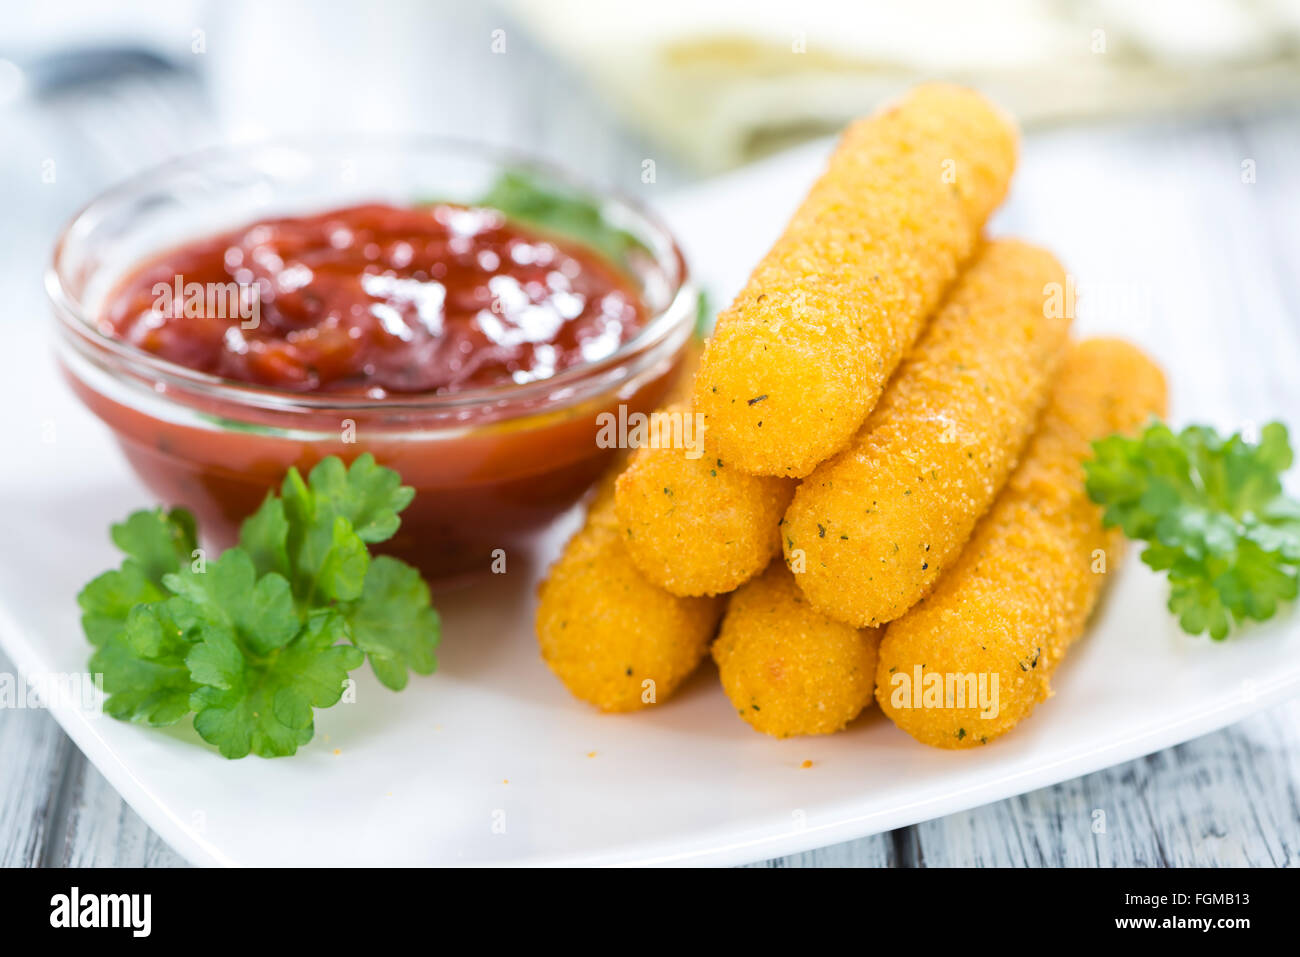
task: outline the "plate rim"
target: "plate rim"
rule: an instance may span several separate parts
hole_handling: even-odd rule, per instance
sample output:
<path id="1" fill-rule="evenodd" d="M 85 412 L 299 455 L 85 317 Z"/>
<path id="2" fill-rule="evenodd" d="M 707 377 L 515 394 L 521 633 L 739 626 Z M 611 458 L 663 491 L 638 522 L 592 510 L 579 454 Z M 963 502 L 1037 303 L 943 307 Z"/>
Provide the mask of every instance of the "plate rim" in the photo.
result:
<path id="1" fill-rule="evenodd" d="M 1023 769 L 947 794 L 932 795 L 904 805 L 862 814 L 844 816 L 812 826 L 791 829 L 759 826 L 735 833 L 731 839 L 711 846 L 672 850 L 672 841 L 663 838 L 631 844 L 607 852 L 539 855 L 498 862 L 474 862 L 464 865 L 431 861 L 427 866 L 612 867 L 735 866 L 812 850 L 943 817 L 1081 777 L 1206 735 L 1300 695 L 1300 673 L 1284 674 L 1260 682 L 1252 692 L 1091 749 L 1081 748 L 1034 768 Z M 122 798 L 169 846 L 194 866 L 252 867 L 232 858 L 198 835 L 169 809 L 96 732 L 89 718 L 76 708 L 61 704 L 45 709 Z M 34 642 L 2 639 L 22 633 L 8 609 L 0 603 L 0 642 L 22 676 L 38 672 Z M 716 841 L 717 827 L 692 839 L 696 846 Z"/>

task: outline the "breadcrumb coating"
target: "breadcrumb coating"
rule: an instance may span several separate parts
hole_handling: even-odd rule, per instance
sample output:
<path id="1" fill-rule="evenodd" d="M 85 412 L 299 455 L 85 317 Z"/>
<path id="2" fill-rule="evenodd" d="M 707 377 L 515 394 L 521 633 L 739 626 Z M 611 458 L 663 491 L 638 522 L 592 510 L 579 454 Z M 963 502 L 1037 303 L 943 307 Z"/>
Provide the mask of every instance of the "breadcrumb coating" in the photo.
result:
<path id="1" fill-rule="evenodd" d="M 1039 428 L 1006 487 L 958 559 L 925 600 L 887 627 L 880 649 L 876 694 L 881 707 L 899 727 L 923 743 L 949 749 L 982 745 L 1007 732 L 1050 694 L 1050 678 L 1072 641 L 1080 635 L 1107 577 L 1116 570 L 1122 544 L 1120 532 L 1101 528 L 1100 509 L 1087 498 L 1081 462 L 1091 455 L 1090 442 L 1113 432 L 1133 432 L 1151 416 L 1165 414 L 1166 392 L 1163 375 L 1155 364 L 1132 345 L 1113 339 L 1090 339 L 1068 352 Z M 972 705 L 968 692 L 949 697 L 961 687 L 951 676 L 984 676 L 990 706 Z M 943 689 L 927 706 L 924 686 Z"/>
<path id="2" fill-rule="evenodd" d="M 881 625 L 900 616 L 918 601 L 953 562 L 1006 481 L 1035 426 L 1067 344 L 1069 317 L 1044 307 L 1047 283 L 1064 289 L 1065 271 L 1050 253 L 1016 240 L 987 243 L 964 273 L 848 449 L 824 463 L 802 482 L 784 519 L 784 553 L 802 590 L 822 613 L 857 627 Z"/>
<path id="3" fill-rule="evenodd" d="M 762 571 L 781 550 L 779 524 L 794 492 L 793 480 L 749 475 L 709 452 L 706 434 L 704 443 L 693 450 L 681 447 L 642 447 L 633 454 L 629 465 L 616 482 L 616 512 L 626 531 L 625 543 L 634 563 L 648 579 L 675 594 L 687 596 L 728 593 Z M 684 415 L 691 415 L 687 404 L 669 410 Z"/>
<path id="4" fill-rule="evenodd" d="M 574 696 L 608 712 L 631 711 L 666 701 L 703 658 L 714 635 L 724 607 L 722 598 L 678 598 L 646 580 L 636 569 L 623 543 L 625 532 L 615 513 L 614 483 L 628 460 L 619 457 L 598 483 L 583 526 L 568 543 L 540 586 L 535 624 L 542 657 Z M 669 400 L 684 401 L 700 353 L 693 343 L 683 360 L 681 373 L 669 394 Z"/>
<path id="5" fill-rule="evenodd" d="M 800 478 L 850 441 L 947 288 L 974 250 L 984 222 L 1005 195 L 1015 163 L 1018 136 L 1009 118 L 976 92 L 944 83 L 918 86 L 899 103 L 849 126 L 822 176 L 730 308 L 721 313 L 695 382 L 694 405 L 707 416 L 710 442 L 719 458 L 753 474 Z"/>
<path id="6" fill-rule="evenodd" d="M 724 690 L 741 717 L 758 731 L 781 738 L 797 735 L 828 734 L 841 730 L 871 703 L 880 629 L 856 629 L 832 620 L 813 609 L 801 593 L 785 564 L 777 559 L 763 574 L 744 585 L 732 596 L 713 652 Z"/>
<path id="7" fill-rule="evenodd" d="M 536 629 L 543 659 L 574 696 L 607 712 L 629 711 L 664 702 L 701 661 L 716 630 L 725 602 L 720 598 L 686 598 L 673 595 L 647 581 L 634 566 L 622 542 L 623 532 L 613 511 L 612 483 L 594 504 L 585 526 L 573 537 L 539 589 Z"/>

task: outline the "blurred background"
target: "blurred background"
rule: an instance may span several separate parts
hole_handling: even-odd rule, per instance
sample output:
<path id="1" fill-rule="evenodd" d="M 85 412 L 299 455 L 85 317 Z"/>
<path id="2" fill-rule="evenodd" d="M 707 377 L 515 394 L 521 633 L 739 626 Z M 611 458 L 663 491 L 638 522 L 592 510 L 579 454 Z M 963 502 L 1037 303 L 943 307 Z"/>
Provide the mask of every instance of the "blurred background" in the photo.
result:
<path id="1" fill-rule="evenodd" d="M 0 273 L 14 322 L 45 319 L 41 279 L 55 232 L 75 210 L 117 179 L 197 147 L 302 131 L 395 131 L 452 135 L 515 147 L 551 159 L 598 183 L 646 195 L 645 161 L 654 160 L 653 203 L 703 188 L 707 178 L 833 130 L 922 78 L 949 78 L 976 85 L 1012 110 L 1026 128 L 1026 157 L 999 227 L 1049 241 L 1082 276 L 1143 290 L 1155 313 L 1192 332 L 1233 321 L 1244 336 L 1284 314 L 1294 327 L 1300 203 L 1300 0 L 962 0 L 745 2 L 561 0 L 307 2 L 303 0 L 43 0 L 6 6 L 0 24 Z M 1293 820 L 1300 703 L 1177 749 L 1022 798 L 843 847 L 822 862 L 1088 864 L 1053 840 L 1062 815 L 1084 814 L 1102 795 L 1133 812 L 1133 835 L 1117 863 L 1278 861 L 1278 822 Z M 175 863 L 179 860 L 127 809 L 45 713 L 27 709 L 0 719 L 0 767 L 27 769 L 27 775 L 0 774 L 0 863 Z M 1181 370 L 1180 413 L 1237 428 L 1197 399 L 1196 383 L 1232 373 L 1231 339 L 1213 363 Z M 1294 391 L 1272 380 L 1250 379 L 1245 405 L 1268 417 L 1293 413 Z M 1111 321 L 1141 337 L 1144 329 L 1121 314 Z M 779 202 L 793 202 L 806 186 L 801 180 Z M 703 260 L 722 243 L 692 250 Z"/>
<path id="2" fill-rule="evenodd" d="M 1151 113 L 1233 111 L 1295 98 L 1300 82 L 1300 3 L 1295 0 L 1004 0 L 911 0 L 907 3 L 833 0 L 657 0 L 653 3 L 611 3 L 598 0 L 510 0 L 474 4 L 419 0 L 382 0 L 364 4 L 271 0 L 127 0 L 109 5 L 87 0 L 62 0 L 11 8 L 0 31 L 0 103 L 45 102 L 88 91 L 112 100 L 135 78 L 189 88 L 138 106 L 173 125 L 153 130 L 157 154 L 188 148 L 197 140 L 256 138 L 283 131 L 332 129 L 448 132 L 507 142 L 540 140 L 556 158 L 580 165 L 612 126 L 641 137 L 693 173 L 716 171 L 841 124 L 922 77 L 946 77 L 980 86 L 1030 126 Z M 122 108 L 123 132 L 141 132 Z"/>
<path id="3" fill-rule="evenodd" d="M 283 132 L 386 131 L 445 134 L 522 148 L 562 164 L 600 184 L 644 193 L 643 163 L 654 159 L 656 196 L 833 130 L 923 78 L 950 78 L 977 86 L 1010 109 L 1029 132 L 1115 127 L 1161 131 L 1214 123 L 1236 135 L 1252 117 L 1264 116 L 1271 136 L 1300 103 L 1300 0 L 1021 0 L 876 2 L 872 0 L 657 0 L 653 3 L 612 3 L 599 0 L 377 0 L 363 4 L 298 0 L 52 0 L 9 7 L 0 26 L 0 194 L 7 214 L 0 223 L 0 251 L 13 256 L 6 273 L 33 283 L 57 224 L 111 180 L 210 143 L 253 141 Z"/>

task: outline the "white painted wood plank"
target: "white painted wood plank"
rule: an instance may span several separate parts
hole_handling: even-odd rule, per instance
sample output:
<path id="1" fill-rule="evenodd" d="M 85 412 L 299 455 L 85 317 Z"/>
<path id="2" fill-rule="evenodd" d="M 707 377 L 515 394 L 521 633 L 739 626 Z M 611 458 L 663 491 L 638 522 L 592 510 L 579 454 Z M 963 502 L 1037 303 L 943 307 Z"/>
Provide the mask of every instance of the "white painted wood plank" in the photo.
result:
<path id="1" fill-rule="evenodd" d="M 64 769 L 77 752 L 47 712 L 24 708 L 0 708 L 0 867 L 37 866 L 41 861 L 48 836 L 55 824 Z M 7 657 L 0 653 L 0 672 L 17 684 L 15 672 Z"/>
<path id="2" fill-rule="evenodd" d="M 789 856 L 756 863 L 747 867 L 778 868 L 852 868 L 900 866 L 899 845 L 905 843 L 901 836 L 911 832 L 910 828 L 898 832 L 882 834 Z"/>
<path id="3" fill-rule="evenodd" d="M 70 764 L 63 788 L 63 810 L 48 833 L 42 862 L 48 866 L 71 867 L 184 867 L 188 865 L 131 810 L 91 764 L 79 753 Z"/>
<path id="4" fill-rule="evenodd" d="M 920 863 L 935 866 L 1300 866 L 1300 811 L 1297 804 L 1300 752 L 1300 701 L 1294 701 L 1228 729 L 1124 765 L 1008 801 L 919 825 Z"/>

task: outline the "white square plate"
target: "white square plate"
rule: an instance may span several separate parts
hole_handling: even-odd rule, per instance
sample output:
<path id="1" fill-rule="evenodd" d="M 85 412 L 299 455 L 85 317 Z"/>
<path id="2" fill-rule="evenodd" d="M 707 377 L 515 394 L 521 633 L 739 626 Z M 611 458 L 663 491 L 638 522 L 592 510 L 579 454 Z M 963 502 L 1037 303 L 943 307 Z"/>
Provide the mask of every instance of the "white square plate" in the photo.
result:
<path id="1" fill-rule="evenodd" d="M 540 661 L 531 628 L 537 565 L 437 599 L 444 619 L 440 672 L 394 695 L 360 670 L 357 702 L 318 713 L 316 739 L 293 759 L 227 761 L 200 743 L 188 725 L 160 732 L 61 707 L 54 716 L 127 801 L 175 848 L 195 863 L 253 865 L 738 863 L 842 841 L 957 811 L 1087 773 L 1219 728 L 1300 691 L 1300 619 L 1283 617 L 1222 644 L 1183 635 L 1164 609 L 1165 584 L 1132 559 L 1124 566 L 1088 632 L 1056 676 L 1056 694 L 1014 733 L 985 749 L 948 754 L 916 744 L 873 709 L 844 733 L 820 739 L 770 740 L 738 721 L 707 664 L 672 701 L 649 713 L 603 717 L 572 699 Z M 1264 284 L 1246 279 L 1257 264 L 1233 258 L 1231 236 L 1255 228 L 1235 157 L 1212 142 L 1183 137 L 1175 154 L 1154 134 L 1109 149 L 1086 131 L 1030 141 L 1012 200 L 993 228 L 1044 241 L 1103 294 L 1078 329 L 1127 333 L 1160 356 L 1171 376 L 1175 418 L 1231 427 L 1276 416 L 1299 426 L 1300 341 Z M 0 473 L 6 546 L 0 554 L 0 641 L 23 673 L 77 673 L 89 657 L 74 598 L 82 583 L 119 560 L 107 540 L 107 525 L 149 501 L 100 424 L 73 399 L 49 360 L 46 322 L 11 322 L 3 366 L 6 462 Z M 660 202 L 652 185 L 644 188 L 680 235 L 716 304 L 733 294 L 817 173 L 826 146 L 818 143 Z M 557 525 L 541 557 L 549 561 L 577 522 L 574 515 Z"/>

